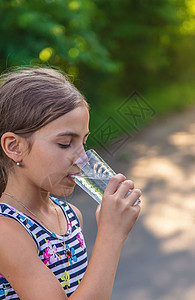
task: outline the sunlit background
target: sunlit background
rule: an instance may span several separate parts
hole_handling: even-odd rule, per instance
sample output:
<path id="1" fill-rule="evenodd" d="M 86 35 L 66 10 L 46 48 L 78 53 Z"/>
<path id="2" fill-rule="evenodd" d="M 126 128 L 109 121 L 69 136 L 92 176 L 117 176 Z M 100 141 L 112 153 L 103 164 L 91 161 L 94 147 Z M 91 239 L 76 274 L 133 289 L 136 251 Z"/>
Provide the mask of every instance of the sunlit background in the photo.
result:
<path id="1" fill-rule="evenodd" d="M 111 155 L 112 148 L 97 150 L 116 172 L 121 172 L 134 181 L 136 186 L 143 190 L 141 208 L 141 213 L 129 237 L 125 243 L 120 260 L 111 299 L 116 300 L 120 299 L 129 300 L 194 300 L 195 294 L 195 205 L 194 197 L 195 193 L 194 182 L 195 178 L 195 108 L 165 116 L 153 122 L 127 142 L 120 150 Z M 89 254 L 91 254 L 96 233 L 96 223 L 94 217 L 96 202 L 77 188 L 70 200 L 82 210 L 84 217 L 84 226 Z"/>

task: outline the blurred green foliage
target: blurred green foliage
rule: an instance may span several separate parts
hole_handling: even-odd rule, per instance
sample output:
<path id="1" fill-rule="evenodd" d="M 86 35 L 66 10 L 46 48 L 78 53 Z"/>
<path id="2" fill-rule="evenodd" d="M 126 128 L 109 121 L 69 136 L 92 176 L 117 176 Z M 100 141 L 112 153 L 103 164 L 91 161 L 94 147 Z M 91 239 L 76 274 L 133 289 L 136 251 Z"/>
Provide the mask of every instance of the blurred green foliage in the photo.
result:
<path id="1" fill-rule="evenodd" d="M 104 69 L 112 67 L 113 63 L 108 57 L 107 51 L 99 42 L 95 32 L 91 29 L 91 24 L 94 12 L 94 4 L 89 0 L 76 1 L 50 0 L 0 0 L 0 4 L 1 22 L 0 26 L 1 36 L 1 53 L 0 64 L 1 70 L 7 67 L 20 64 L 34 64 L 47 63 L 51 65 L 56 65 L 67 71 L 72 75 L 77 76 L 77 65 L 81 63 L 101 69 L 102 65 Z"/>
<path id="2" fill-rule="evenodd" d="M 26 65 L 45 65 L 58 67 L 69 74 L 74 83 L 88 99 L 92 110 L 91 130 L 93 131 L 107 116 L 114 116 L 117 108 L 134 90 L 140 91 L 158 114 L 165 113 L 172 110 L 178 110 L 195 103 L 195 99 L 193 90 L 195 71 L 195 0 L 93 0 L 0 0 L 0 14 L 1 18 L 0 29 L 0 73 L 11 66 Z"/>

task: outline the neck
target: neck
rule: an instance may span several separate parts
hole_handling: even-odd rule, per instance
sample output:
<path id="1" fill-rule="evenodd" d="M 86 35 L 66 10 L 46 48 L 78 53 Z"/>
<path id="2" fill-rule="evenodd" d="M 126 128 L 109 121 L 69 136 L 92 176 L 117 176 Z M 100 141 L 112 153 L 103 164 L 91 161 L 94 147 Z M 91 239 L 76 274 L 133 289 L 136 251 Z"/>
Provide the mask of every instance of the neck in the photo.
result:
<path id="1" fill-rule="evenodd" d="M 10 194 L 16 198 L 30 209 L 34 211 L 47 211 L 49 208 L 50 204 L 49 197 L 49 193 L 45 191 L 41 190 L 37 190 L 36 188 L 32 186 L 26 185 L 17 184 L 15 179 L 13 183 L 12 180 L 8 180 L 8 182 L 6 188 L 4 192 Z M 6 197 L 6 203 L 7 203 L 14 206 L 16 204 L 13 199 Z"/>

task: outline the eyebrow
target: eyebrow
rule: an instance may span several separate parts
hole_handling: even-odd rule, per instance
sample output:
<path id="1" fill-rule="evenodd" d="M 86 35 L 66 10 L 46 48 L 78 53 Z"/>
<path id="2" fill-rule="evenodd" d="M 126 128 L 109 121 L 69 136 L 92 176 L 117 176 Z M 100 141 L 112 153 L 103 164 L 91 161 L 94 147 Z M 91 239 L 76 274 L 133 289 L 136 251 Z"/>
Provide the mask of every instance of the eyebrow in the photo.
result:
<path id="1" fill-rule="evenodd" d="M 56 137 L 68 136 L 75 137 L 79 137 L 79 135 L 77 133 L 69 131 L 65 132 L 63 132 L 58 134 Z M 87 135 L 86 133 L 84 137 L 87 137 L 90 133 L 90 131 L 88 131 Z"/>

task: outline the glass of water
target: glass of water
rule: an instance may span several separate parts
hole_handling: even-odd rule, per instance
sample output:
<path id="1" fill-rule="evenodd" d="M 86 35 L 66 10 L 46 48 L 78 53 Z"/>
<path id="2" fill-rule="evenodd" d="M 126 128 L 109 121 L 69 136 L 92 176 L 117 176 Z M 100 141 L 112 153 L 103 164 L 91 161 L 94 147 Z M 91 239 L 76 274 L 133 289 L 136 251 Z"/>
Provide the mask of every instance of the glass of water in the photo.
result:
<path id="1" fill-rule="evenodd" d="M 79 174 L 72 175 L 73 178 L 77 185 L 79 186 L 95 200 L 101 205 L 103 194 L 111 178 L 112 177 L 117 174 L 111 169 L 111 167 L 95 152 L 96 151 L 92 149 L 87 151 L 75 162 L 80 169 L 81 170 Z M 133 204 L 135 205 L 139 205 L 141 201 L 139 199 Z M 131 192 L 131 190 L 130 189 L 126 196 L 127 197 Z"/>

